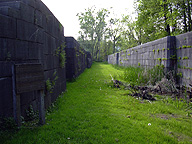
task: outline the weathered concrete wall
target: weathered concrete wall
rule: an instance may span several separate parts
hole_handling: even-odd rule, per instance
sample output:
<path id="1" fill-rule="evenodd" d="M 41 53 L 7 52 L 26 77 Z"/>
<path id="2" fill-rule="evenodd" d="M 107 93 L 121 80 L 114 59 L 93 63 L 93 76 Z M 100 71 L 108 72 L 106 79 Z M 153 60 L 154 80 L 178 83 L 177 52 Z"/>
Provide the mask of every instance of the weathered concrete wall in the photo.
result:
<path id="1" fill-rule="evenodd" d="M 66 77 L 68 80 L 72 80 L 72 79 L 77 77 L 87 68 L 91 67 L 92 61 L 90 53 L 85 51 L 83 48 L 81 48 L 79 43 L 72 37 L 65 37 L 66 45 L 66 60 L 67 58 L 66 67 L 67 70 Z"/>
<path id="2" fill-rule="evenodd" d="M 187 85 L 192 82 L 192 32 L 191 32 L 176 36 L 170 36 L 140 45 L 108 56 L 108 63 L 113 64 L 117 64 L 121 66 L 143 66 L 149 68 L 158 65 L 164 65 L 164 67 L 168 70 L 175 70 L 175 71 L 178 75 L 182 76 L 180 79 L 180 83 L 183 85 Z"/>
<path id="3" fill-rule="evenodd" d="M 43 65 L 44 70 L 45 84 L 45 88 L 48 80 L 51 82 L 58 76 L 52 92 L 45 89 L 45 108 L 51 105 L 51 103 L 55 101 L 59 94 L 66 90 L 66 66 L 62 67 L 60 66 L 61 61 L 60 57 L 57 53 L 61 51 L 61 49 L 66 49 L 66 53 L 68 53 L 68 48 L 62 47 L 65 43 L 64 28 L 47 7 L 39 0 L 0 0 L 0 117 L 4 117 L 13 116 L 13 98 L 12 77 L 12 73 L 11 69 L 12 65 L 20 63 L 39 63 Z M 21 94 L 21 115 L 25 117 L 26 111 L 29 107 L 29 104 L 33 106 L 34 110 L 37 110 L 38 105 L 37 92 L 34 91 Z M 74 65 L 76 70 L 79 70 L 75 73 L 75 77 L 79 75 L 86 67 L 86 55 L 81 55 L 72 60 L 66 60 L 73 65 Z M 74 57 L 79 54 L 83 50 L 79 48 L 75 54 L 71 54 Z M 71 43 L 67 41 L 67 45 L 71 45 Z M 67 55 L 67 58 L 73 57 L 69 55 Z M 79 44 L 76 42 L 77 46 Z"/>

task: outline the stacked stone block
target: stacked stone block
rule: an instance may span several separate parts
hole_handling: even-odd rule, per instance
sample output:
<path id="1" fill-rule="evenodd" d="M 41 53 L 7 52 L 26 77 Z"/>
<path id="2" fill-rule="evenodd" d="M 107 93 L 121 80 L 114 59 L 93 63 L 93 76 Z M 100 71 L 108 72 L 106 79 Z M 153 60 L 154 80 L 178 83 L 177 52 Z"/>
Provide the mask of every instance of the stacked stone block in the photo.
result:
<path id="1" fill-rule="evenodd" d="M 191 85 L 192 83 L 192 32 L 190 32 L 176 36 L 176 42 L 177 60 L 177 74 L 179 78 L 179 82 L 180 84 L 188 87 L 190 83 Z"/>
<path id="2" fill-rule="evenodd" d="M 66 47 L 65 52 L 66 50 L 66 60 L 67 58 L 66 67 L 67 71 L 66 74 L 66 78 L 69 80 L 71 80 L 79 76 L 86 68 L 90 68 L 92 63 L 92 60 L 90 52 L 86 52 L 83 48 L 81 48 L 80 44 L 72 37 L 65 37 L 65 41 Z"/>
<path id="3" fill-rule="evenodd" d="M 172 67 L 172 60 L 171 58 L 174 53 L 175 52 L 171 49 L 174 49 L 170 43 L 172 44 L 171 40 L 172 42 L 173 37 L 167 37 L 157 40 L 144 44 L 128 49 L 115 54 L 110 55 L 108 58 L 108 62 L 112 64 L 118 64 L 121 66 L 140 66 L 149 67 L 147 68 L 153 67 L 157 65 L 164 65 L 166 69 Z M 119 54 L 119 58 L 118 56 Z"/>
<path id="4" fill-rule="evenodd" d="M 175 72 L 179 77 L 180 75 L 179 84 L 188 86 L 192 83 L 192 32 L 188 33 L 183 34 L 176 36 L 170 36 L 140 45 L 108 56 L 108 63 L 113 64 L 117 64 L 121 66 L 142 66 L 147 68 L 151 68 L 157 65 L 163 65 L 167 71 L 171 70 Z"/>
<path id="5" fill-rule="evenodd" d="M 39 0 L 0 0 L 0 65 L 0 116 L 5 117 L 12 116 L 13 107 L 12 92 L 12 74 L 11 69 L 12 65 L 20 63 L 41 63 L 44 68 L 45 84 L 49 78 L 51 82 L 55 78 L 54 73 L 60 78 L 57 80 L 52 93 L 46 91 L 45 100 L 45 106 L 46 108 L 52 104 L 61 92 L 65 91 L 66 87 L 66 70 L 60 66 L 60 61 L 59 56 L 55 55 L 56 51 L 65 41 L 64 32 L 64 28 L 60 23 L 43 3 Z M 28 110 L 29 105 L 33 106 L 34 110 L 37 110 L 38 104 L 37 96 L 37 92 L 29 92 L 21 94 L 21 112 L 24 117 L 27 108 Z"/>

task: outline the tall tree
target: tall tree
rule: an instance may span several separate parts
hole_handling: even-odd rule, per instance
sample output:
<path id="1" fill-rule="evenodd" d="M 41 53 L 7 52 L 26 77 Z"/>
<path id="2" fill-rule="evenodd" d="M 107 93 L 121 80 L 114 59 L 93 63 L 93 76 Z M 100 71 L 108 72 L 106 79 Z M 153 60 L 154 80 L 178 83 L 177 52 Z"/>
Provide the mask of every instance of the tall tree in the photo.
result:
<path id="1" fill-rule="evenodd" d="M 119 32 L 120 34 L 120 20 L 116 18 L 111 18 L 109 21 L 109 26 L 108 33 L 110 37 L 113 42 L 113 53 L 117 52 L 116 51 L 117 41 L 118 41 L 120 37 Z"/>
<path id="2" fill-rule="evenodd" d="M 85 12 L 78 13 L 77 15 L 79 19 L 80 27 L 81 31 L 79 32 L 81 35 L 79 39 L 81 42 L 79 43 L 82 43 L 82 41 L 89 41 L 89 46 L 91 46 L 91 48 L 92 56 L 97 60 L 99 60 L 100 52 L 100 44 L 103 39 L 103 36 L 106 30 L 106 25 L 107 27 L 106 21 L 107 15 L 108 17 L 109 11 L 106 9 L 99 9 L 96 13 L 96 8 L 94 7 L 90 7 L 92 8 L 85 9 Z"/>
<path id="3" fill-rule="evenodd" d="M 94 39 L 95 33 L 94 35 L 95 27 L 95 17 L 94 15 L 95 11 L 95 7 L 90 7 L 92 8 L 85 9 L 85 10 L 84 14 L 83 12 L 77 14 L 79 20 L 81 32 L 80 30 L 79 34 L 81 35 L 79 39 L 80 41 L 81 39 L 84 43 L 85 40 L 91 40 L 90 44 L 89 44 L 91 47 L 91 51 L 93 56 L 94 50 Z"/>
<path id="4" fill-rule="evenodd" d="M 121 30 L 120 34 L 121 36 L 119 41 L 118 42 L 119 47 L 120 45 L 121 50 L 133 47 L 137 45 L 138 45 L 138 41 L 137 34 L 138 34 L 136 30 L 135 22 L 133 22 L 129 15 L 123 15 L 121 20 L 120 23 L 121 23 L 120 28 L 120 32 Z"/>
<path id="5" fill-rule="evenodd" d="M 166 36 L 179 34 L 183 32 L 191 31 L 191 24 L 192 26 L 191 17 L 192 13 L 191 12 L 191 4 L 192 0 L 135 0 L 136 4 L 136 10 L 138 14 L 137 20 L 136 22 L 137 30 L 141 32 L 141 43 L 142 43 L 160 38 Z"/>

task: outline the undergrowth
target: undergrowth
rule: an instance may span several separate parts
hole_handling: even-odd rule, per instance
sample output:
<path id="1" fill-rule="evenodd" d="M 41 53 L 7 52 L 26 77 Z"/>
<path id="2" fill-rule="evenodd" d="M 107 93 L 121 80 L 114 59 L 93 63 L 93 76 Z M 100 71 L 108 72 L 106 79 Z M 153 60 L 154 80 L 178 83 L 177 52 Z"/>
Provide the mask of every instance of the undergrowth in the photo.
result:
<path id="1" fill-rule="evenodd" d="M 135 67 L 131 66 L 124 68 L 120 68 L 124 70 L 124 72 L 121 76 L 120 74 L 120 78 L 129 83 L 137 85 L 155 85 L 155 83 L 161 80 L 165 75 L 164 67 L 162 65 L 158 65 L 152 68 L 148 69 L 147 69 L 140 67 Z"/>

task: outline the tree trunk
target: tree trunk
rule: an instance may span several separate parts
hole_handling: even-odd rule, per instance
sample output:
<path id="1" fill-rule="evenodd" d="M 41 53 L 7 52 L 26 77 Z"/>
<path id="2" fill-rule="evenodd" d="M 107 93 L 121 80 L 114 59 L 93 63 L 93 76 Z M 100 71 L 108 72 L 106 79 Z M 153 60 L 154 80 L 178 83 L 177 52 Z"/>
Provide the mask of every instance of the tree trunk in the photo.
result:
<path id="1" fill-rule="evenodd" d="M 168 19 L 167 17 L 168 11 L 168 7 L 167 0 L 163 0 L 164 2 L 164 14 L 165 26 L 165 30 L 167 34 L 167 36 L 170 36 L 170 26 L 168 22 L 167 23 Z"/>
<path id="2" fill-rule="evenodd" d="M 184 31 L 185 32 L 187 32 L 187 20 L 186 17 L 187 19 L 186 14 L 186 9 L 185 0 L 183 0 L 182 7 L 183 17 Z"/>
<path id="3" fill-rule="evenodd" d="M 190 5 L 190 0 L 187 0 L 187 9 L 188 23 L 188 31 L 191 31 L 192 30 L 192 26 L 191 13 L 191 9 L 192 7 Z"/>
<path id="4" fill-rule="evenodd" d="M 176 29 L 177 25 L 175 20 L 172 15 L 173 14 L 173 10 L 171 6 L 170 9 L 170 11 L 172 19 L 172 24 L 173 22 L 172 29 L 171 33 L 174 33 Z"/>
<path id="5" fill-rule="evenodd" d="M 113 53 L 117 52 L 115 50 L 115 39 L 116 39 L 114 35 L 113 40 Z"/>
<path id="6" fill-rule="evenodd" d="M 91 41 L 92 51 L 92 57 L 94 57 L 94 42 L 92 37 Z"/>

